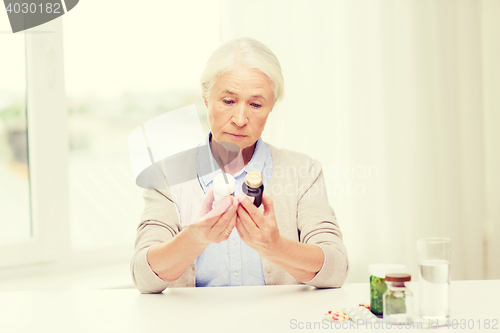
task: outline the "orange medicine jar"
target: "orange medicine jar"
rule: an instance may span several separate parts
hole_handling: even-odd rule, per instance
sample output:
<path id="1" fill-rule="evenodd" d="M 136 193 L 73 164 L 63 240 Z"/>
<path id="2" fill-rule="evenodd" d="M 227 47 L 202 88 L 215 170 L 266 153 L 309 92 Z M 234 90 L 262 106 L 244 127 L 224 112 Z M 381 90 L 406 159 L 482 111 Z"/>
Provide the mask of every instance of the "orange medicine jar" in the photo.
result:
<path id="1" fill-rule="evenodd" d="M 393 324 L 408 323 L 413 322 L 413 294 L 407 287 L 405 283 L 411 281 L 411 275 L 404 273 L 391 273 L 393 274 L 386 274 L 385 281 L 387 285 L 387 289 L 383 296 L 383 318 L 385 322 Z"/>

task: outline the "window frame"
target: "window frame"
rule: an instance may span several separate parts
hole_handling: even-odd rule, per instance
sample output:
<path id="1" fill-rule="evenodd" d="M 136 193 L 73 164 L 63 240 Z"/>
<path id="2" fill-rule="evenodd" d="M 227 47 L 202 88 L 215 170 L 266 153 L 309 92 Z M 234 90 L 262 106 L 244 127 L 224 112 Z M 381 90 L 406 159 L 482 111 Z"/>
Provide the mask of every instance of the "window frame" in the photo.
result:
<path id="1" fill-rule="evenodd" d="M 57 261 L 70 251 L 68 168 L 68 142 L 66 98 L 64 88 L 64 79 L 62 25 L 61 17 L 23 32 L 25 37 L 26 71 L 27 131 L 32 238 L 23 241 L 0 244 L 0 268 Z"/>

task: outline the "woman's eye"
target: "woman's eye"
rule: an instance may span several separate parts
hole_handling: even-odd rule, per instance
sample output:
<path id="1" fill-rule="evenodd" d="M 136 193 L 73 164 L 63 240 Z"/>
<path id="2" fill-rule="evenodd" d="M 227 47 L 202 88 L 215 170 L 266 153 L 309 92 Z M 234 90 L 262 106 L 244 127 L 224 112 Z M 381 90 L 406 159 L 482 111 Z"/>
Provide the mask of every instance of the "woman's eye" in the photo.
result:
<path id="1" fill-rule="evenodd" d="M 262 106 L 259 104 L 255 103 L 251 103 L 251 107 L 252 106 L 255 108 L 259 108 Z"/>
<path id="2" fill-rule="evenodd" d="M 223 100 L 226 105 L 230 105 L 235 102 L 231 100 Z"/>

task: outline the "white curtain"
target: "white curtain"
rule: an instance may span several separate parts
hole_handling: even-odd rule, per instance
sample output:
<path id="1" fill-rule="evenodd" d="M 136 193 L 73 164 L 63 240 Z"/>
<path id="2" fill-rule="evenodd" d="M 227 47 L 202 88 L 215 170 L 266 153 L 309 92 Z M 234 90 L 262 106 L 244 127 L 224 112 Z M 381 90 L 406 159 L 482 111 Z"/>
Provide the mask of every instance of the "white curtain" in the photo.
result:
<path id="1" fill-rule="evenodd" d="M 331 204 L 336 212 L 350 256 L 351 270 L 348 282 L 367 282 L 369 263 L 405 263 L 415 278 L 417 272 L 416 239 L 429 236 L 446 236 L 452 239 L 452 280 L 500 278 L 500 262 L 495 256 L 500 254 L 500 130 L 500 0 L 442 0 L 436 1 L 404 0 L 271 1 L 265 0 L 243 1 L 221 0 L 221 42 L 247 35 L 262 41 L 273 50 L 281 62 L 285 79 L 285 98 L 270 115 L 262 138 L 276 146 L 300 151 L 318 159 L 323 165 Z"/>

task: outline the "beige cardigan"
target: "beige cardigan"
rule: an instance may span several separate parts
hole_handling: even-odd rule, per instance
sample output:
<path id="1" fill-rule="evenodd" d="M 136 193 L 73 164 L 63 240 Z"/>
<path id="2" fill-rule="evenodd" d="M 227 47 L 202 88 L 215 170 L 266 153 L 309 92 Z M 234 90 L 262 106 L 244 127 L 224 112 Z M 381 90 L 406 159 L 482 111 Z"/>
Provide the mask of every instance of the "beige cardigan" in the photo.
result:
<path id="1" fill-rule="evenodd" d="M 324 251 L 324 264 L 314 278 L 304 284 L 320 288 L 341 287 L 348 274 L 348 257 L 334 212 L 328 202 L 321 164 L 304 154 L 285 149 L 280 149 L 268 144 L 271 151 L 273 162 L 273 170 L 269 186 L 263 192 L 273 200 L 277 224 L 281 235 L 294 240 L 319 246 Z M 173 237 L 199 213 L 205 195 L 199 184 L 198 178 L 165 190 L 145 189 L 143 195 L 146 204 L 138 227 L 135 248 L 135 253 L 131 261 L 131 271 L 134 284 L 141 293 L 160 293 L 168 287 L 195 287 L 196 273 L 196 259 L 178 280 L 167 282 L 161 279 L 151 269 L 147 260 L 147 252 L 153 245 L 167 241 Z M 266 285 L 302 284 L 283 269 L 266 259 L 261 258 Z M 196 155 L 191 153 L 188 159 L 191 163 L 186 163 L 186 167 L 195 168 Z"/>

